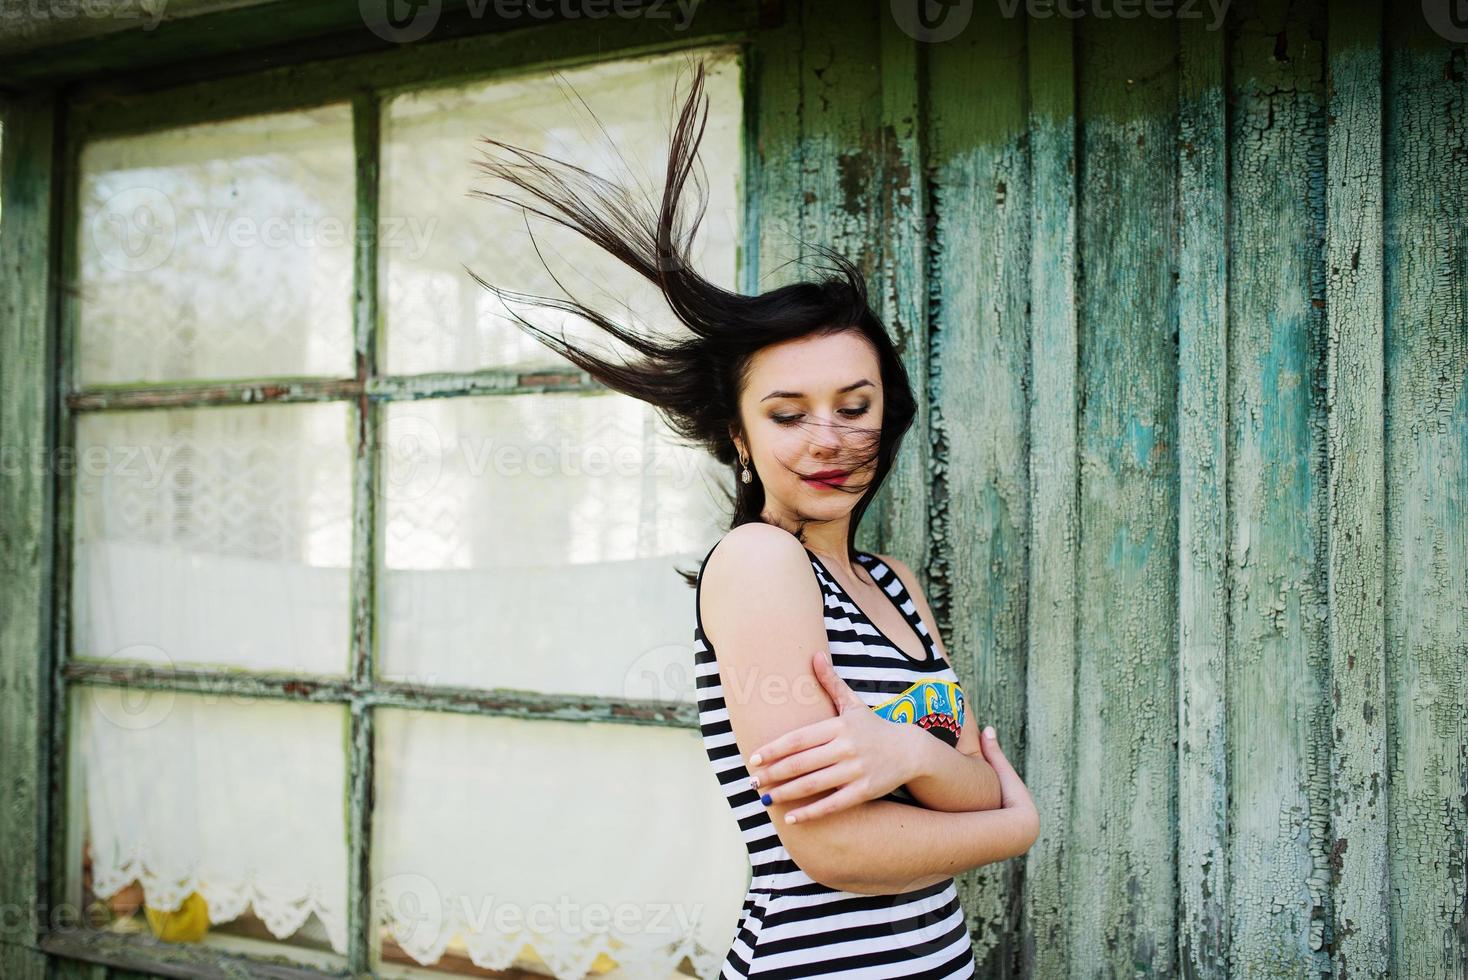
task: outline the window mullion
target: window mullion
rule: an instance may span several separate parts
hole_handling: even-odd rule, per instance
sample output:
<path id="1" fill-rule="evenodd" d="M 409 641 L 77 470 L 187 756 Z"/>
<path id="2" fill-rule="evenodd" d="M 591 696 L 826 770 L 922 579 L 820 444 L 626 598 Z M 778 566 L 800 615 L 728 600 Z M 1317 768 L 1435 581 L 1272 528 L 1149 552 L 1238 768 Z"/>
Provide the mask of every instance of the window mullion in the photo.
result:
<path id="1" fill-rule="evenodd" d="M 360 387 L 354 400 L 356 450 L 353 463 L 352 552 L 349 607 L 352 611 L 350 666 L 350 743 L 348 747 L 348 861 L 347 908 L 348 970 L 357 976 L 369 970 L 372 922 L 369 902 L 371 874 L 371 809 L 373 774 L 373 716 L 370 703 L 361 696 L 375 678 L 375 539 L 378 474 L 377 434 L 382 408 L 368 395 L 367 386 L 377 375 L 376 353 L 378 336 L 377 241 L 381 102 L 370 90 L 353 98 L 353 127 L 356 168 L 354 286 L 354 340 L 356 379 Z"/>

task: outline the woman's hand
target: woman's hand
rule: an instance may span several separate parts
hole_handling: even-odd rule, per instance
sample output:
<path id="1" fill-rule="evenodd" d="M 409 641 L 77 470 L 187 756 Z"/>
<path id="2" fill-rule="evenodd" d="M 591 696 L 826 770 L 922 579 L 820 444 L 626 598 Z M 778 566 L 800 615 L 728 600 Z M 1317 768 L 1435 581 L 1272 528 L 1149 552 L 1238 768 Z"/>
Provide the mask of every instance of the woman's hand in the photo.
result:
<path id="1" fill-rule="evenodd" d="M 1001 794 L 1000 809 L 1013 813 L 1024 829 L 1029 842 L 1025 850 L 1037 839 L 1040 825 L 1038 811 L 1027 788 L 1000 748 L 994 728 L 988 725 L 981 734 L 981 749 L 985 759 L 989 762 L 999 779 Z"/>
<path id="2" fill-rule="evenodd" d="M 803 799 L 834 788 L 838 790 L 822 799 L 786 814 L 787 822 L 803 821 L 827 815 L 889 793 L 917 775 L 917 759 L 911 739 L 915 733 L 924 738 L 932 736 L 915 726 L 894 723 L 875 713 L 836 673 L 827 652 L 819 651 L 813 656 L 814 673 L 836 707 L 837 715 L 787 733 L 757 749 L 750 757 L 751 785 L 762 793 L 763 803 Z"/>

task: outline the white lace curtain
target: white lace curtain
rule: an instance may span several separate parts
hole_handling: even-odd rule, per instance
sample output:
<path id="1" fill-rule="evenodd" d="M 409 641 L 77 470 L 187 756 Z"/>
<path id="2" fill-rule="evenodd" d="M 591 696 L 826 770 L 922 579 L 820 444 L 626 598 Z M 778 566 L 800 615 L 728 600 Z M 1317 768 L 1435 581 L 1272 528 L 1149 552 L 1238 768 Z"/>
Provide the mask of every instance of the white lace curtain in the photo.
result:
<path id="1" fill-rule="evenodd" d="M 278 938 L 294 935 L 313 911 L 324 923 L 333 949 L 346 951 L 346 853 L 343 814 L 347 786 L 344 750 L 347 717 L 340 706 L 226 699 L 192 694 L 80 685 L 72 691 L 74 785 L 83 786 L 94 893 L 106 899 L 138 880 L 150 908 L 173 911 L 194 891 L 207 902 L 211 923 L 228 922 L 251 908 Z"/>
<path id="2" fill-rule="evenodd" d="M 604 951 L 628 977 L 670 977 L 686 955 L 705 979 L 714 976 L 731 940 L 748 877 L 745 853 L 695 731 L 636 726 L 488 718 L 437 712 L 379 709 L 371 906 L 374 919 L 415 961 L 430 966 L 454 943 L 480 967 L 502 969 L 519 959 L 526 944 L 563 980 L 584 976 Z M 137 879 L 152 909 L 174 909 L 193 891 L 205 898 L 212 923 L 227 922 L 250 908 L 278 938 L 287 939 L 315 912 L 338 954 L 346 950 L 346 713 L 341 707 L 82 686 L 73 693 L 81 783 L 85 786 L 94 891 L 105 899 Z"/>

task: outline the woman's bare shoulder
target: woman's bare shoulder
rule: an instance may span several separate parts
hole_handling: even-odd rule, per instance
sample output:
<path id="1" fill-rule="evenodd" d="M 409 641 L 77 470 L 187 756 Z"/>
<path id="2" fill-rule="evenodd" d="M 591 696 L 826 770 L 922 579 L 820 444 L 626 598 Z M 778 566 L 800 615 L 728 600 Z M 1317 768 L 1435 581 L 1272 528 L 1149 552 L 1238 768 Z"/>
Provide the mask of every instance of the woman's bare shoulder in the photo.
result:
<path id="1" fill-rule="evenodd" d="M 737 573 L 795 564 L 796 557 L 805 562 L 805 548 L 797 538 L 782 528 L 761 522 L 752 522 L 737 526 L 724 534 L 711 551 L 705 565 L 705 576 L 726 580 Z"/>
<path id="2" fill-rule="evenodd" d="M 734 626 L 742 629 L 757 620 L 768 626 L 789 617 L 821 619 L 820 591 L 803 544 L 789 532 L 772 525 L 751 522 L 730 530 L 715 545 L 704 566 L 702 584 L 702 612 L 707 628 L 716 632 L 729 632 Z"/>

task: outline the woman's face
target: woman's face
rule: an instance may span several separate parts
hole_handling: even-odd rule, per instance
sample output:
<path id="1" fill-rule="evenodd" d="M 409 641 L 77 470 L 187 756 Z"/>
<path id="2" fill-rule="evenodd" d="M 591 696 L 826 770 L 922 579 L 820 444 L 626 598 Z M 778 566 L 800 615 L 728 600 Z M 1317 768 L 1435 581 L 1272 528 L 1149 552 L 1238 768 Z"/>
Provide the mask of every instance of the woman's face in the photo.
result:
<path id="1" fill-rule="evenodd" d="M 857 331 L 847 330 L 832 334 L 810 336 L 764 347 L 752 357 L 740 404 L 744 435 L 734 437 L 737 446 L 765 487 L 766 509 L 776 516 L 802 515 L 820 521 L 835 519 L 852 510 L 875 473 L 883 405 L 879 363 L 873 346 Z"/>

